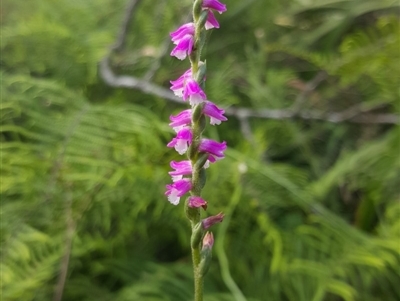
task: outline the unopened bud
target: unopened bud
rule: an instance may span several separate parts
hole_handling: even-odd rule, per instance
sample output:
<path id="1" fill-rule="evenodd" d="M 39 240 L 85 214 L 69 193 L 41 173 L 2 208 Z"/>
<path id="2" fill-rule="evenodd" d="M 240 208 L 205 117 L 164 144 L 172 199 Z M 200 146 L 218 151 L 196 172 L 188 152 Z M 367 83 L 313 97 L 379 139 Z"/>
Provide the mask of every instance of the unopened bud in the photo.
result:
<path id="1" fill-rule="evenodd" d="M 186 199 L 184 209 L 185 207 L 185 212 L 187 217 L 191 222 L 195 222 L 200 220 L 200 211 L 198 208 L 190 206 L 189 203 L 190 197 Z"/>
<path id="2" fill-rule="evenodd" d="M 212 247 L 214 243 L 214 240 L 213 235 L 211 232 L 207 232 L 204 237 L 203 239 L 203 243 L 201 253 L 201 258 L 199 266 L 199 270 L 201 275 L 204 276 L 208 271 L 211 263 L 212 255 Z"/>
<path id="3" fill-rule="evenodd" d="M 198 196 L 190 196 L 188 200 L 188 206 L 193 208 L 197 208 L 202 207 L 205 211 L 207 208 L 207 202 L 205 200 Z"/>
<path id="4" fill-rule="evenodd" d="M 211 216 L 202 220 L 201 223 L 204 230 L 208 229 L 209 228 L 215 224 L 221 222 L 222 222 L 223 218 L 224 218 L 224 214 L 221 212 L 214 216 Z"/>
<path id="5" fill-rule="evenodd" d="M 203 239 L 202 252 L 206 250 L 206 249 L 210 249 L 211 250 L 213 246 L 214 242 L 214 238 L 212 232 L 207 232 L 204 237 Z"/>

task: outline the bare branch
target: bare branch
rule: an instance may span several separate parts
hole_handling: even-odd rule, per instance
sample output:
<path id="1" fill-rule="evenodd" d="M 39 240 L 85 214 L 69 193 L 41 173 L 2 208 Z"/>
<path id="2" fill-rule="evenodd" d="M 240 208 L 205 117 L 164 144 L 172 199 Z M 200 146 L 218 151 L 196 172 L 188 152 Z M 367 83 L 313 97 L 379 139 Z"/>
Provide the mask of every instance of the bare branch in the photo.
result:
<path id="1" fill-rule="evenodd" d="M 181 98 L 176 97 L 171 91 L 167 89 L 147 81 L 130 76 L 119 76 L 115 75 L 109 65 L 109 57 L 105 57 L 100 63 L 100 74 L 105 83 L 112 87 L 134 89 L 139 90 L 147 94 L 153 95 L 175 102 L 180 103 L 184 103 Z"/>

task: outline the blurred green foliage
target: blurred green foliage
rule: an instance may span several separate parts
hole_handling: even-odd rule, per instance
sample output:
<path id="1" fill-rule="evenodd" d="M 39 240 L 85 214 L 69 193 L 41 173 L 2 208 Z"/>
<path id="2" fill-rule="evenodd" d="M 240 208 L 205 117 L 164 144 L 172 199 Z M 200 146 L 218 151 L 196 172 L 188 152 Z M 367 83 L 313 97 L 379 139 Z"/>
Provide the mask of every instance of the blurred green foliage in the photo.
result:
<path id="1" fill-rule="evenodd" d="M 120 0 L 43 0 L 31 1 L 15 0 L 2 2 L 1 83 L 1 299 L 5 301 L 56 300 L 60 274 L 67 273 L 61 300 L 115 300 L 184 301 L 192 299 L 192 277 L 189 244 L 190 231 L 181 206 L 170 206 L 164 195 L 164 185 L 170 182 L 168 161 L 178 158 L 176 153 L 165 146 L 173 134 L 167 125 L 169 115 L 182 110 L 181 106 L 141 92 L 108 88 L 98 76 L 98 64 L 116 38 L 127 2 Z M 240 121 L 233 117 L 218 128 L 208 128 L 207 136 L 228 141 L 227 158 L 210 168 L 204 195 L 209 202 L 209 213 L 226 212 L 226 220 L 214 230 L 216 240 L 213 263 L 205 284 L 205 301 L 243 300 L 254 301 L 400 301 L 400 198 L 399 128 L 395 125 L 332 123 L 324 121 L 250 119 L 251 135 L 241 132 Z M 354 0 L 350 1 L 296 1 L 228 0 L 228 13 L 219 16 L 221 28 L 212 32 L 205 53 L 208 67 L 207 96 L 222 106 L 281 109 L 290 107 L 309 81 L 321 71 L 327 78 L 308 95 L 301 109 L 338 112 L 355 105 L 361 111 L 376 108 L 374 112 L 399 114 L 400 52 L 398 6 L 395 1 Z M 172 0 L 141 3 L 130 30 L 125 50 L 112 57 L 115 73 L 142 76 L 157 62 L 153 81 L 168 88 L 169 80 L 176 79 L 188 66 L 163 52 L 162 45 L 190 11 L 191 1 Z"/>

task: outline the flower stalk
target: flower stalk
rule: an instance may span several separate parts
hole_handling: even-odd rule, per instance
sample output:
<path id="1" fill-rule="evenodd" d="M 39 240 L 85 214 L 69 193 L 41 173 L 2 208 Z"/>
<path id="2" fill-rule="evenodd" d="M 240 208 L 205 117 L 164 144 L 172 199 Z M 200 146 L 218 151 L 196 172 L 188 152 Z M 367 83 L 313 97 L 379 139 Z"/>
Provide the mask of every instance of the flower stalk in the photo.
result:
<path id="1" fill-rule="evenodd" d="M 194 301 L 203 301 L 203 287 L 204 277 L 209 269 L 214 238 L 211 232 L 204 232 L 214 224 L 222 221 L 224 217 L 222 213 L 201 220 L 201 209 L 207 210 L 208 202 L 201 197 L 202 190 L 206 182 L 206 174 L 205 170 L 210 164 L 224 158 L 224 152 L 226 148 L 226 142 L 220 142 L 202 137 L 208 120 L 211 125 L 217 125 L 227 120 L 222 109 L 209 100 L 203 90 L 205 86 L 206 64 L 201 59 L 202 50 L 205 44 L 206 29 L 219 28 L 219 24 L 213 12 L 222 13 L 226 11 L 226 5 L 216 0 L 195 0 L 193 4 L 193 22 L 182 25 L 175 31 L 170 34 L 171 39 L 175 46 L 170 55 L 182 60 L 188 57 L 190 62 L 190 69 L 183 73 L 178 79 L 171 81 L 171 90 L 184 101 L 188 101 L 191 107 L 170 118 L 170 125 L 177 134 L 166 146 L 173 147 L 180 155 L 187 154 L 187 160 L 171 162 L 171 167 L 175 170 L 170 172 L 173 183 L 166 186 L 168 199 L 173 205 L 178 205 L 182 196 L 189 192 L 190 196 L 185 201 L 185 212 L 190 222 L 192 230 L 191 241 L 191 247 L 194 275 Z"/>

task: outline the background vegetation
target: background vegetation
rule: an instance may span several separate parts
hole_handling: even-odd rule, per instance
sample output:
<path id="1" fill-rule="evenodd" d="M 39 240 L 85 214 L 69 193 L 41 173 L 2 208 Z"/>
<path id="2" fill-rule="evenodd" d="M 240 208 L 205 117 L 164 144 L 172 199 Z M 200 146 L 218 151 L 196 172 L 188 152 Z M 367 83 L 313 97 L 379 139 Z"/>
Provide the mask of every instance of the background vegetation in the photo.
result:
<path id="1" fill-rule="evenodd" d="M 208 67 L 206 92 L 210 99 L 226 108 L 278 109 L 294 111 L 293 118 L 239 118 L 232 116 L 222 127 L 208 129 L 207 136 L 228 141 L 227 158 L 210 168 L 204 196 L 209 202 L 208 215 L 224 211 L 227 219 L 214 230 L 216 242 L 212 267 L 206 279 L 206 301 L 242 300 L 255 301 L 400 301 L 400 197 L 399 125 L 400 41 L 398 2 L 369 0 L 285 0 L 225 0 L 229 11 L 220 17 L 221 29 L 212 32 L 206 53 Z M 109 88 L 99 76 L 98 65 L 116 39 L 127 5 L 126 0 L 40 0 L 34 1 L 8 0 L 2 2 L 1 83 L 1 299 L 5 301 L 69 300 L 73 301 L 192 300 L 191 260 L 188 245 L 190 232 L 181 206 L 173 207 L 164 196 L 164 185 L 169 182 L 169 161 L 177 158 L 177 154 L 164 146 L 174 135 L 167 125 L 169 115 L 178 112 L 183 106 L 138 90 Z M 166 88 L 189 66 L 170 57 L 168 35 L 190 12 L 191 0 L 143 1 L 135 12 L 124 49 L 110 56 L 114 73 L 142 77 Z M 320 118 L 306 118 L 316 112 Z"/>

